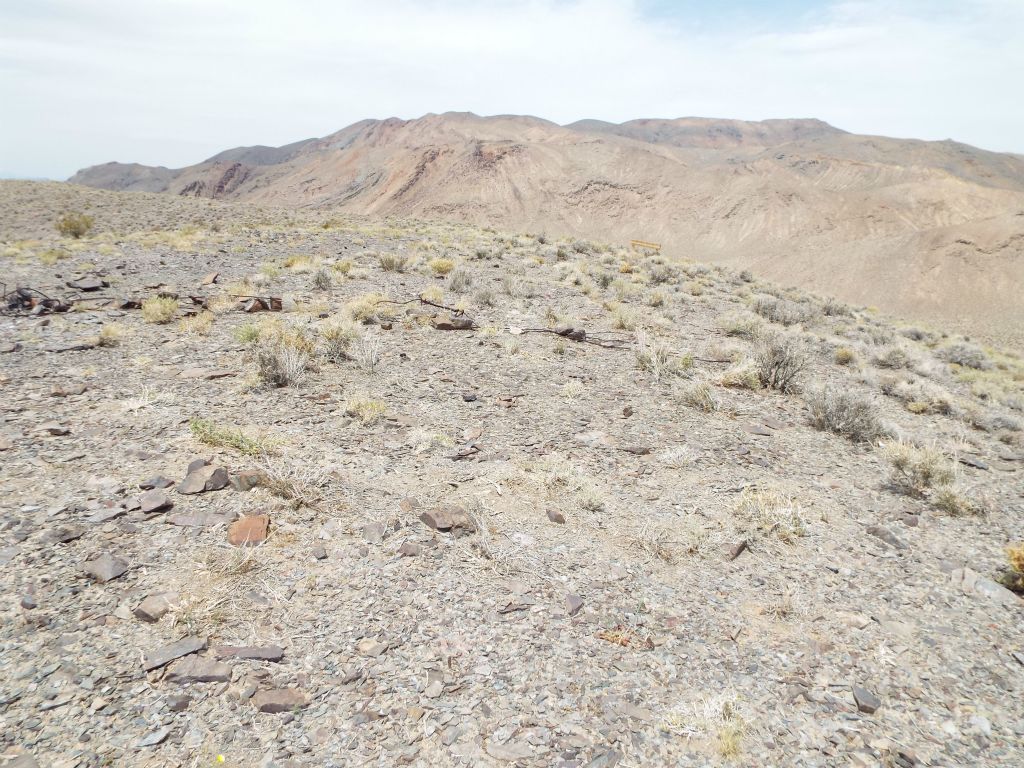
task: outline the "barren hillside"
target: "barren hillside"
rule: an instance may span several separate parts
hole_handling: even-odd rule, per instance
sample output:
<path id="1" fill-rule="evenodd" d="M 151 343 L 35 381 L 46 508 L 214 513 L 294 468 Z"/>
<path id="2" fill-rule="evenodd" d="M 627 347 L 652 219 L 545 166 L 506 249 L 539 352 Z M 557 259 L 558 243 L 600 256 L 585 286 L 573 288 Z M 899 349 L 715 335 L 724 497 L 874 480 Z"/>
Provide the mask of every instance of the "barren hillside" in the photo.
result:
<path id="1" fill-rule="evenodd" d="M 1024 163 L 1019 156 L 993 153 L 953 142 L 929 142 L 854 135 L 815 120 L 776 120 L 759 123 L 708 119 L 638 120 L 618 125 L 586 120 L 563 127 L 537 118 L 450 113 L 413 120 L 365 120 L 324 138 L 307 140 L 280 148 L 252 147 L 229 150 L 193 167 L 175 170 L 112 163 L 83 170 L 70 181 L 108 189 L 148 191 L 299 207 L 313 206 L 360 214 L 415 216 L 626 243 L 633 238 L 661 242 L 676 256 L 754 269 L 759 275 L 857 303 L 878 306 L 889 313 L 1020 347 L 1024 338 Z"/>
<path id="2" fill-rule="evenodd" d="M 563 240 L 460 224 L 376 219 L 206 199 L 104 191 L 57 183 L 0 182 L 0 257 L 6 286 L 0 328 L 0 764 L 10 767 L 187 766 L 559 766 L 1020 766 L 1024 760 L 1024 601 L 1009 588 L 1024 591 L 1024 361 L 960 338 L 881 322 L 872 312 L 774 285 L 745 272 L 577 239 Z M 524 122 L 556 141 L 579 142 L 573 132 Z"/>

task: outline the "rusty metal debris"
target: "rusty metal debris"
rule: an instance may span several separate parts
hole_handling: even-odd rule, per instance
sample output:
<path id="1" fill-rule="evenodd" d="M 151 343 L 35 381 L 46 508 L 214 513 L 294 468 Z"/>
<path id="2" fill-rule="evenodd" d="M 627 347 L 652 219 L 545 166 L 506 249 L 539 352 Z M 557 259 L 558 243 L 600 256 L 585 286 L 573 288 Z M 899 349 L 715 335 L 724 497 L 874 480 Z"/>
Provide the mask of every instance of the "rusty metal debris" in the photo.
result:
<path id="1" fill-rule="evenodd" d="M 73 302 L 53 298 L 38 290 L 30 287 L 18 287 L 11 291 L 3 293 L 3 311 L 11 313 L 26 313 L 36 315 L 66 312 L 70 310 Z"/>

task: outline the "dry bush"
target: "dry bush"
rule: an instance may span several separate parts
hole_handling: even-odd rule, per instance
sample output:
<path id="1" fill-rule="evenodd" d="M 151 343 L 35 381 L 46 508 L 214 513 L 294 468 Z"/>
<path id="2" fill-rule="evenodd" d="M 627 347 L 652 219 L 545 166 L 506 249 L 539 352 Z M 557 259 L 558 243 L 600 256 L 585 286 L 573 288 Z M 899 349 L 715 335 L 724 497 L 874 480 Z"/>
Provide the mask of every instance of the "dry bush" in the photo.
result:
<path id="1" fill-rule="evenodd" d="M 825 316 L 833 317 L 852 316 L 853 312 L 849 306 L 833 298 L 830 297 L 825 299 L 822 305 L 822 311 Z"/>
<path id="2" fill-rule="evenodd" d="M 409 261 L 408 257 L 404 254 L 392 253 L 387 253 L 378 255 L 378 261 L 382 270 L 386 272 L 394 272 L 401 273 L 405 271 L 408 265 Z"/>
<path id="3" fill-rule="evenodd" d="M 393 310 L 391 306 L 382 304 L 386 299 L 379 293 L 370 293 L 359 296 L 345 304 L 345 311 L 353 321 L 367 325 L 373 324 Z"/>
<path id="4" fill-rule="evenodd" d="M 857 356 L 855 351 L 848 347 L 838 347 L 834 353 L 834 362 L 839 365 L 846 366 L 853 366 L 857 360 Z"/>
<path id="5" fill-rule="evenodd" d="M 612 324 L 614 328 L 622 330 L 634 330 L 637 328 L 638 320 L 636 313 L 625 307 L 619 306 L 614 309 L 612 313 Z"/>
<path id="6" fill-rule="evenodd" d="M 747 312 L 731 312 L 719 318 L 718 325 L 727 336 L 749 339 L 756 338 L 762 327 L 762 321 L 754 314 Z"/>
<path id="7" fill-rule="evenodd" d="M 727 388 L 757 390 L 761 388 L 761 380 L 757 369 L 751 360 L 743 360 L 732 366 L 721 374 L 718 379 L 718 384 Z"/>
<path id="8" fill-rule="evenodd" d="M 873 361 L 878 367 L 889 369 L 901 369 L 909 367 L 912 361 L 910 357 L 906 351 L 900 347 L 895 346 L 886 349 L 875 356 Z"/>
<path id="9" fill-rule="evenodd" d="M 665 345 L 648 339 L 646 332 L 641 329 L 636 334 L 636 344 L 634 350 L 637 367 L 642 370 L 652 373 L 658 382 L 667 377 L 684 375 L 692 368 L 693 362 L 692 357 L 688 355 L 679 357 L 673 355 L 672 351 Z"/>
<path id="10" fill-rule="evenodd" d="M 442 276 L 448 275 L 455 267 L 455 261 L 449 258 L 435 257 L 428 262 L 428 266 L 435 275 Z"/>
<path id="11" fill-rule="evenodd" d="M 884 435 L 884 430 L 876 414 L 876 406 L 871 400 L 846 390 L 837 390 L 827 387 L 806 393 L 806 400 L 811 412 L 812 425 L 821 430 L 833 432 L 856 442 L 873 442 Z"/>
<path id="12" fill-rule="evenodd" d="M 772 322 L 788 326 L 808 322 L 816 316 L 816 310 L 808 304 L 794 302 L 766 295 L 756 297 L 753 306 L 754 311 L 758 314 Z"/>
<path id="13" fill-rule="evenodd" d="M 672 266 L 665 264 L 655 264 L 650 269 L 648 276 L 649 282 L 654 285 L 657 285 L 674 281 L 677 277 L 677 271 Z"/>
<path id="14" fill-rule="evenodd" d="M 166 297 L 152 297 L 145 299 L 142 303 L 142 316 L 144 321 L 148 323 L 159 324 L 165 324 L 170 322 L 176 314 L 178 307 L 178 300 Z"/>
<path id="15" fill-rule="evenodd" d="M 682 403 L 687 406 L 708 413 L 716 411 L 718 406 L 711 387 L 707 382 L 701 381 L 695 381 L 680 388 L 679 393 L 679 398 Z"/>
<path id="16" fill-rule="evenodd" d="M 353 396 L 347 400 L 344 406 L 344 410 L 345 414 L 360 421 L 363 425 L 370 425 L 376 423 L 383 416 L 386 411 L 385 403 L 362 396 Z"/>
<path id="17" fill-rule="evenodd" d="M 82 213 L 74 212 L 69 212 L 61 217 L 56 223 L 56 230 L 63 236 L 78 239 L 84 236 L 92 229 L 94 222 L 92 217 Z"/>
<path id="18" fill-rule="evenodd" d="M 472 287 L 473 281 L 473 275 L 465 268 L 460 266 L 455 268 L 448 277 L 448 285 L 451 291 L 455 293 L 465 293 Z"/>
<path id="19" fill-rule="evenodd" d="M 945 457 L 943 453 L 934 447 L 919 447 L 909 443 L 900 441 L 890 441 L 882 446 L 882 454 L 892 465 L 891 483 L 898 489 L 914 497 L 922 497 L 932 488 L 951 484 L 955 478 L 955 469 L 951 461 Z"/>
<path id="20" fill-rule="evenodd" d="M 765 339 L 761 342 L 755 355 L 754 361 L 760 382 L 764 386 L 785 393 L 795 392 L 799 387 L 799 380 L 808 363 L 808 356 L 802 344 L 795 338 L 788 336 L 774 336 Z"/>
<path id="21" fill-rule="evenodd" d="M 333 281 L 330 271 L 324 268 L 320 268 L 315 273 L 312 281 L 312 285 L 315 290 L 323 291 L 327 291 L 331 289 Z"/>
<path id="22" fill-rule="evenodd" d="M 358 367 L 366 373 L 370 374 L 374 373 L 380 361 L 381 349 L 380 340 L 374 336 L 366 336 L 358 338 L 353 347 L 352 359 L 354 359 Z"/>
<path id="23" fill-rule="evenodd" d="M 977 370 L 986 370 L 992 368 L 993 364 L 983 349 L 977 345 L 966 342 L 957 342 L 946 347 L 937 353 L 940 358 L 950 363 Z"/>
<path id="24" fill-rule="evenodd" d="M 261 456 L 273 452 L 274 442 L 264 436 L 251 437 L 237 428 L 219 425 L 209 420 L 194 418 L 189 423 L 189 427 L 192 434 L 199 442 L 216 447 L 225 447 L 233 449 L 243 454 L 253 456 Z"/>
<path id="25" fill-rule="evenodd" d="M 349 350 L 354 342 L 360 337 L 358 327 L 350 320 L 341 320 L 327 323 L 322 326 L 319 331 L 320 343 L 319 347 L 321 356 L 325 359 L 332 362 L 341 362 L 349 359 Z"/>
<path id="26" fill-rule="evenodd" d="M 209 311 L 204 311 L 197 314 L 180 319 L 178 326 L 180 331 L 186 335 L 201 336 L 207 336 L 211 331 L 215 314 Z"/>
<path id="27" fill-rule="evenodd" d="M 935 489 L 930 498 L 930 503 L 936 509 L 948 515 L 956 517 L 971 516 L 982 516 L 987 512 L 984 505 L 979 503 L 951 485 L 945 485 Z"/>
<path id="28" fill-rule="evenodd" d="M 759 532 L 772 535 L 788 544 L 795 539 L 806 535 L 806 519 L 800 506 L 795 499 L 775 490 L 747 488 L 742 493 L 734 509 L 740 516 L 753 522 Z"/>
<path id="29" fill-rule="evenodd" d="M 118 346 L 126 334 L 125 327 L 117 323 L 105 323 L 101 328 L 98 337 L 100 347 L 111 347 Z"/>
<path id="30" fill-rule="evenodd" d="M 302 330 L 281 325 L 273 325 L 262 330 L 258 338 L 252 344 L 249 350 L 249 358 L 255 370 L 255 377 L 260 384 L 279 388 L 299 384 L 312 366 L 314 346 Z"/>

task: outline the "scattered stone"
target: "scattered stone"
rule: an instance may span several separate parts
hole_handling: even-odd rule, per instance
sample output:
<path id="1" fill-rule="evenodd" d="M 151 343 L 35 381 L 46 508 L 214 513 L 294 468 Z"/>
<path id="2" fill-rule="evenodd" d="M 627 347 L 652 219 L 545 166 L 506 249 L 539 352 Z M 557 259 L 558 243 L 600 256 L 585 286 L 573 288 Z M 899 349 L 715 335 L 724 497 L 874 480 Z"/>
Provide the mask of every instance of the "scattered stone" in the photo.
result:
<path id="1" fill-rule="evenodd" d="M 191 696 L 181 693 L 177 694 L 172 694 L 167 697 L 166 702 L 169 710 L 173 712 L 182 712 L 188 709 L 192 701 Z"/>
<path id="2" fill-rule="evenodd" d="M 419 502 L 416 498 L 410 497 L 405 497 L 399 503 L 400 510 L 406 513 L 409 513 L 416 509 L 420 506 Z"/>
<path id="3" fill-rule="evenodd" d="M 771 436 L 773 433 L 771 429 L 759 424 L 747 424 L 742 426 L 742 429 L 749 434 L 756 436 Z"/>
<path id="4" fill-rule="evenodd" d="M 148 514 L 165 510 L 171 507 L 172 503 L 163 490 L 154 489 L 145 492 L 138 497 L 141 512 Z"/>
<path id="5" fill-rule="evenodd" d="M 314 558 L 318 560 L 322 560 L 326 559 L 328 555 L 326 549 L 323 545 L 317 545 L 311 550 L 311 554 Z"/>
<path id="6" fill-rule="evenodd" d="M 284 650 L 277 646 L 232 646 L 222 645 L 213 647 L 214 654 L 220 658 L 231 658 L 280 662 L 284 655 Z"/>
<path id="7" fill-rule="evenodd" d="M 66 397 L 80 395 L 84 393 L 87 389 L 87 384 L 80 382 L 61 385 L 55 385 L 51 390 L 51 396 L 58 397 Z"/>
<path id="8" fill-rule="evenodd" d="M 252 697 L 253 704 L 259 712 L 269 713 L 276 713 L 291 712 L 297 709 L 305 708 L 309 702 L 308 697 L 302 692 L 293 688 L 261 690 Z"/>
<path id="9" fill-rule="evenodd" d="M 558 524 L 565 524 L 566 520 L 564 515 L 561 511 L 549 508 L 547 511 L 547 518 L 552 522 Z"/>
<path id="10" fill-rule="evenodd" d="M 485 748 L 488 755 L 498 760 L 509 761 L 513 761 L 528 760 L 534 756 L 534 750 L 527 742 L 508 742 L 501 744 L 489 740 Z"/>
<path id="11" fill-rule="evenodd" d="M 427 686 L 427 687 L 424 691 L 424 696 L 427 698 L 434 699 L 440 697 L 444 689 L 443 682 L 440 680 L 435 680 Z"/>
<path id="12" fill-rule="evenodd" d="M 88 576 L 99 583 L 106 583 L 121 576 L 129 570 L 129 564 L 124 560 L 109 553 L 104 553 L 86 564 L 85 571 Z"/>
<path id="13" fill-rule="evenodd" d="M 154 594 L 146 597 L 134 610 L 133 615 L 145 622 L 150 623 L 154 623 L 168 613 L 171 608 L 171 602 L 165 594 Z"/>
<path id="14" fill-rule="evenodd" d="M 451 505 L 446 507 L 436 507 L 420 514 L 419 519 L 431 529 L 441 532 L 450 532 L 457 537 L 475 532 L 476 528 L 470 515 L 464 508 L 456 505 Z"/>
<path id="15" fill-rule="evenodd" d="M 169 514 L 164 519 L 165 522 L 173 525 L 184 527 L 208 527 L 229 522 L 229 513 L 219 513 L 203 512 L 202 511 L 194 513 Z"/>
<path id="16" fill-rule="evenodd" d="M 167 726 L 151 733 L 139 741 L 137 746 L 141 748 L 149 747 L 158 745 L 164 741 L 170 734 L 173 727 Z"/>
<path id="17" fill-rule="evenodd" d="M 204 458 L 194 458 L 187 466 L 186 475 L 190 474 L 210 464 L 210 461 Z"/>
<path id="18" fill-rule="evenodd" d="M 478 399 L 476 394 L 472 392 L 462 392 L 462 400 L 465 402 L 474 402 Z"/>
<path id="19" fill-rule="evenodd" d="M 360 534 L 365 541 L 372 544 L 379 544 L 384 540 L 386 532 L 384 524 L 377 522 L 363 525 L 360 530 Z"/>
<path id="20" fill-rule="evenodd" d="M 66 544 L 76 540 L 83 536 L 87 530 L 83 525 L 72 524 L 57 527 L 46 534 L 45 539 L 48 543 L 57 543 Z"/>
<path id="21" fill-rule="evenodd" d="M 12 449 L 14 446 L 14 442 L 8 437 L 4 435 L 0 435 L 0 451 L 6 451 Z"/>
<path id="22" fill-rule="evenodd" d="M 469 316 L 463 315 L 454 316 L 447 318 L 436 318 L 433 322 L 433 327 L 438 330 L 443 330 L 447 331 L 456 330 L 471 330 L 475 328 L 475 323 Z"/>
<path id="23" fill-rule="evenodd" d="M 859 711 L 868 714 L 874 714 L 881 706 L 881 700 L 871 692 L 859 686 L 854 685 L 852 688 L 852 693 Z"/>
<path id="24" fill-rule="evenodd" d="M 9 759 L 2 763 L 2 768 L 40 768 L 39 764 L 33 756 L 28 754 L 21 754 Z"/>
<path id="25" fill-rule="evenodd" d="M 748 547 L 748 541 L 745 539 L 727 546 L 725 554 L 728 561 L 735 561 Z"/>
<path id="26" fill-rule="evenodd" d="M 991 470 L 988 464 L 975 455 L 965 453 L 961 453 L 957 457 L 960 463 L 970 467 L 985 471 Z"/>
<path id="27" fill-rule="evenodd" d="M 230 524 L 228 531 L 228 542 L 233 546 L 255 546 L 266 540 L 269 528 L 269 515 L 251 515 L 239 519 Z"/>
<path id="28" fill-rule="evenodd" d="M 27 610 L 32 610 L 38 607 L 38 603 L 33 595 L 27 594 L 22 597 L 20 601 L 20 608 Z"/>
<path id="29" fill-rule="evenodd" d="M 1018 606 L 1022 605 L 1022 600 L 1010 590 L 994 581 L 982 577 L 976 572 L 969 568 L 964 567 L 953 570 L 951 574 L 951 580 L 954 585 L 959 587 L 965 594 L 973 594 L 983 596 L 1008 606 Z"/>
<path id="30" fill-rule="evenodd" d="M 388 649 L 388 644 L 380 642 L 372 638 L 364 638 L 357 643 L 356 648 L 361 655 L 375 658 L 381 655 Z"/>
<path id="31" fill-rule="evenodd" d="M 587 763 L 585 768 L 614 768 L 621 760 L 624 754 L 614 749 L 610 749 L 596 756 L 594 759 Z"/>
<path id="32" fill-rule="evenodd" d="M 143 662 L 143 669 L 148 672 L 166 665 L 179 658 L 204 650 L 207 646 L 207 639 L 193 636 L 189 636 L 170 644 L 161 647 L 145 655 Z"/>
<path id="33" fill-rule="evenodd" d="M 161 475 L 158 475 L 141 482 L 138 487 L 142 490 L 146 491 L 156 489 L 165 489 L 173 485 L 173 481 Z"/>
<path id="34" fill-rule="evenodd" d="M 201 286 L 207 286 L 212 285 L 216 283 L 219 277 L 219 272 L 211 272 L 203 277 L 201 281 Z"/>
<path id="35" fill-rule="evenodd" d="M 207 464 L 190 471 L 183 481 L 177 487 L 178 493 L 187 495 L 223 489 L 229 484 L 229 476 L 226 468 L 213 466 Z"/>
<path id="36" fill-rule="evenodd" d="M 181 683 L 202 682 L 229 682 L 231 678 L 232 668 L 226 663 L 199 656 L 191 656 L 173 662 L 168 668 L 165 679 L 171 682 Z"/>
<path id="37" fill-rule="evenodd" d="M 36 432 L 45 433 L 54 436 L 65 436 L 70 434 L 70 429 L 62 425 L 56 421 L 49 421 L 40 425 L 36 428 Z"/>
<path id="38" fill-rule="evenodd" d="M 240 472 L 230 475 L 229 481 L 233 489 L 237 491 L 247 492 L 253 489 L 267 484 L 268 478 L 264 472 L 257 470 L 245 470 Z"/>
<path id="39" fill-rule="evenodd" d="M 878 525 L 874 525 L 867 528 L 867 533 L 877 538 L 895 549 L 907 549 L 909 546 L 888 529 L 883 526 Z"/>
<path id="40" fill-rule="evenodd" d="M 573 594 L 567 594 L 565 597 L 565 605 L 567 613 L 570 617 L 576 615 L 584 606 L 584 601 L 580 596 Z"/>
<path id="41" fill-rule="evenodd" d="M 71 288 L 85 292 L 93 292 L 109 286 L 106 281 L 93 277 L 85 277 L 70 281 L 65 284 Z"/>
<path id="42" fill-rule="evenodd" d="M 419 544 L 411 541 L 406 541 L 398 548 L 398 555 L 405 557 L 412 557 L 421 555 L 422 548 Z"/>

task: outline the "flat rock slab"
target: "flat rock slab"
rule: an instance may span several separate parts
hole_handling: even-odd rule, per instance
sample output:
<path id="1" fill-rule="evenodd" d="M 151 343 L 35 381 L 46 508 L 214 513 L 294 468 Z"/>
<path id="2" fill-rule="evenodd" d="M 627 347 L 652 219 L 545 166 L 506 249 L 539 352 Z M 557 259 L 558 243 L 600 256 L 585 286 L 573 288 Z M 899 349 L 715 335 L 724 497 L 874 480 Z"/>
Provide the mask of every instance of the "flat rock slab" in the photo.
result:
<path id="1" fill-rule="evenodd" d="M 194 682 L 230 682 L 232 673 L 232 667 L 224 662 L 198 656 L 190 656 L 174 661 L 168 668 L 165 679 L 171 682 L 185 683 Z"/>
<path id="2" fill-rule="evenodd" d="M 134 610 L 132 614 L 142 621 L 149 623 L 155 623 L 169 611 L 171 606 L 171 600 L 168 595 L 161 594 L 147 596 Z"/>
<path id="3" fill-rule="evenodd" d="M 441 532 L 450 532 L 457 537 L 474 532 L 476 528 L 471 517 L 465 509 L 458 506 L 452 505 L 445 507 L 435 507 L 420 514 L 419 519 L 431 529 Z"/>
<path id="4" fill-rule="evenodd" d="M 105 553 L 87 563 L 85 567 L 85 574 L 99 583 L 106 583 L 121 576 L 129 570 L 129 563 L 122 558 Z"/>
<path id="5" fill-rule="evenodd" d="M 291 688 L 270 689 L 257 692 L 252 699 L 253 704 L 260 712 L 269 713 L 278 713 L 289 712 L 307 707 L 309 700 L 305 693 L 297 689 Z"/>
<path id="6" fill-rule="evenodd" d="M 907 549 L 908 545 L 888 529 L 883 526 L 877 525 L 867 527 L 867 533 L 882 541 L 892 547 L 898 549 Z"/>
<path id="7" fill-rule="evenodd" d="M 881 706 L 881 700 L 868 690 L 859 686 L 852 686 L 852 691 L 854 699 L 859 711 L 868 714 L 874 714 Z"/>
<path id="8" fill-rule="evenodd" d="M 225 468 L 208 465 L 204 465 L 189 471 L 186 477 L 178 486 L 176 490 L 183 495 L 188 495 L 223 489 L 229 484 L 229 474 Z"/>
<path id="9" fill-rule="evenodd" d="M 139 489 L 146 491 L 156 489 L 165 489 L 175 484 L 173 481 L 161 475 L 158 475 L 139 483 Z"/>
<path id="10" fill-rule="evenodd" d="M 229 519 L 229 513 L 196 512 L 192 513 L 170 514 L 165 517 L 164 521 L 173 525 L 185 527 L 207 527 L 227 523 Z"/>
<path id="11" fill-rule="evenodd" d="M 233 546 L 239 547 L 244 546 L 255 546 L 266 540 L 269 529 L 269 515 L 251 515 L 239 519 L 230 524 L 228 531 L 228 542 Z"/>
<path id="12" fill-rule="evenodd" d="M 231 658 L 268 661 L 277 662 L 281 661 L 284 655 L 284 650 L 277 646 L 232 646 L 222 645 L 213 647 L 214 654 L 220 658 Z"/>
<path id="13" fill-rule="evenodd" d="M 966 594 L 972 594 L 986 597 L 1006 606 L 1021 606 L 1024 601 L 1010 590 L 994 581 L 980 576 L 977 572 L 967 567 L 955 569 L 950 575 L 952 583 L 957 586 Z"/>
<path id="14" fill-rule="evenodd" d="M 143 661 L 143 670 L 148 671 L 162 667 L 179 658 L 204 650 L 207 646 L 207 639 L 191 636 L 151 651 L 146 654 Z"/>
<path id="15" fill-rule="evenodd" d="M 172 502 L 163 490 L 155 489 L 144 492 L 138 497 L 141 512 L 148 514 L 166 510 L 172 506 Z"/>

